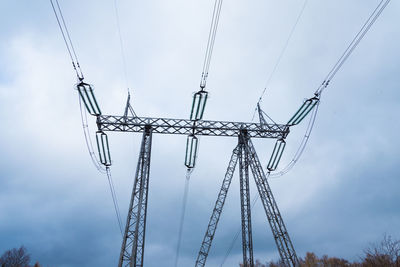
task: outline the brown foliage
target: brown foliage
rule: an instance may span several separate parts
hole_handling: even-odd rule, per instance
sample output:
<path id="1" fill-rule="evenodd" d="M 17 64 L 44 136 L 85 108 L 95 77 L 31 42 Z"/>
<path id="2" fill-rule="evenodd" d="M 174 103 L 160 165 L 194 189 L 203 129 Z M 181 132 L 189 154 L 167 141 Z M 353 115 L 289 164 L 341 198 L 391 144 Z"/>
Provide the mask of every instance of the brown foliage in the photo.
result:
<path id="1" fill-rule="evenodd" d="M 370 247 L 364 251 L 365 255 L 364 261 L 362 263 L 362 267 L 384 266 L 385 267 L 400 267 L 400 240 L 392 240 L 392 237 L 385 234 L 383 240 L 379 244 L 375 244 Z"/>
<path id="2" fill-rule="evenodd" d="M 307 253 L 304 259 L 300 259 L 300 267 L 400 267 L 400 240 L 393 240 L 390 236 L 384 235 L 383 240 L 378 244 L 374 244 L 369 248 L 364 251 L 364 256 L 360 262 L 350 262 L 344 259 L 333 257 L 329 257 L 325 255 L 320 258 L 311 252 L 307 252 Z M 270 262 L 267 267 L 279 267 L 284 266 L 279 262 Z"/>

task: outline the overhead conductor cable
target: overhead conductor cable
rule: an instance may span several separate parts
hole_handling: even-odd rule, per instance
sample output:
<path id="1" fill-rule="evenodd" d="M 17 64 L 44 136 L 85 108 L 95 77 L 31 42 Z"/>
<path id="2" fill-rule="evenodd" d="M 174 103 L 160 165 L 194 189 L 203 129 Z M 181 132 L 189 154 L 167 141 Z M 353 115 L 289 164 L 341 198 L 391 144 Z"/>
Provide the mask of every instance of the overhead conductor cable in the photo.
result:
<path id="1" fill-rule="evenodd" d="M 61 32 L 67 49 L 72 62 L 73 67 L 79 80 L 83 80 L 84 78 L 82 70 L 79 63 L 77 55 L 75 50 L 67 27 L 65 21 L 64 16 L 63 16 L 59 2 L 56 0 L 55 1 L 57 8 L 55 6 L 53 2 L 55 0 L 50 0 L 50 2 L 52 6 L 53 11 L 57 20 L 58 25 Z"/>
<path id="2" fill-rule="evenodd" d="M 257 105 L 261 102 L 266 92 L 267 88 L 268 88 L 275 73 L 286 51 L 292 37 L 303 14 L 309 0 L 305 0 L 297 17 L 293 26 L 292 27 L 290 32 L 282 49 L 273 68 L 268 77 L 266 83 L 262 92 L 258 100 Z M 256 107 L 253 113 L 252 120 L 253 121 L 255 117 L 256 111 L 257 113 L 257 107 Z"/>
<path id="3" fill-rule="evenodd" d="M 181 214 L 179 226 L 178 239 L 175 258 L 175 265 L 173 266 L 177 267 L 178 265 L 179 256 L 182 238 L 183 227 L 184 225 L 185 215 L 188 197 L 189 189 L 190 176 L 193 169 L 188 169 L 187 172 L 185 182 L 184 194 L 183 197 Z"/>
<path id="4" fill-rule="evenodd" d="M 372 25 L 390 2 L 390 0 L 382 0 L 375 9 L 361 29 L 357 34 L 348 47 L 331 70 L 326 77 L 323 82 L 318 88 L 315 93 L 319 100 L 316 105 L 311 114 L 306 131 L 300 144 L 294 156 L 290 162 L 283 168 L 279 171 L 274 173 L 267 172 L 267 177 L 272 178 L 277 178 L 282 176 L 291 170 L 297 162 L 301 156 L 304 151 L 309 139 L 311 133 L 314 126 L 319 107 L 321 95 L 324 90 L 329 84 L 332 79 L 356 47 L 361 40 L 365 35 Z M 220 266 L 223 266 L 233 247 L 238 237 L 239 237 L 240 229 L 239 229 L 231 243 L 225 256 Z M 258 199 L 258 197 L 254 198 L 252 208 Z M 258 104 L 265 92 L 265 88 L 258 102 Z M 252 121 L 254 119 L 255 113 L 254 113 Z M 256 108 L 255 112 L 258 110 Z"/>
<path id="5" fill-rule="evenodd" d="M 342 55 L 328 74 L 321 85 L 318 88 L 315 93 L 316 96 L 319 96 L 325 89 L 329 84 L 339 70 L 358 45 L 365 35 L 369 30 L 386 7 L 389 4 L 390 0 L 381 0 L 377 7 L 374 10 L 370 16 L 356 35 L 352 41 L 343 53 Z"/>
<path id="6" fill-rule="evenodd" d="M 310 135 L 313 129 L 318 111 L 319 106 L 322 93 L 330 84 L 331 81 L 352 53 L 386 7 L 389 4 L 390 0 L 381 0 L 370 16 L 368 18 L 341 56 L 326 76 L 322 83 L 317 89 L 314 94 L 318 101 L 316 101 L 312 109 L 311 116 L 309 120 L 307 128 L 300 144 L 294 156 L 290 162 L 283 168 L 277 172 L 270 175 L 271 178 L 276 178 L 281 176 L 285 174 L 291 170 L 295 165 L 301 156 L 309 140 Z"/>
<path id="7" fill-rule="evenodd" d="M 108 143 L 104 144 L 104 140 L 107 140 L 105 134 L 101 132 L 102 138 L 102 148 L 105 149 L 105 145 L 107 146 L 107 155 L 103 150 L 103 155 L 108 158 L 102 161 L 97 158 L 93 146 L 90 134 L 87 117 L 87 111 L 92 115 L 99 116 L 101 113 L 93 93 L 93 89 L 91 85 L 83 82 L 84 76 L 69 32 L 58 0 L 55 0 L 55 5 L 53 0 L 50 0 L 51 5 L 69 55 L 75 72 L 79 81 L 76 87 L 79 93 L 79 103 L 81 119 L 86 144 L 89 154 L 94 165 L 98 171 L 104 174 L 107 174 L 108 181 L 113 201 L 119 227 L 122 235 L 122 226 L 118 204 L 113 183 L 110 169 L 111 161 L 109 156 Z M 86 108 L 87 109 L 82 109 L 82 100 Z M 101 156 L 100 146 L 98 146 L 100 158 Z"/>
<path id="8" fill-rule="evenodd" d="M 118 32 L 120 47 L 121 57 L 124 75 L 126 85 L 128 93 L 129 95 L 130 93 L 128 78 L 128 75 L 126 57 L 123 41 L 121 28 L 120 21 L 119 11 L 118 7 L 117 0 L 114 0 L 114 7 L 115 11 L 116 21 Z"/>
<path id="9" fill-rule="evenodd" d="M 209 92 L 205 91 L 209 70 L 211 60 L 216 37 L 223 0 L 215 0 L 210 28 L 207 43 L 200 83 L 200 90 L 194 94 L 190 115 L 190 118 L 193 122 L 193 134 L 188 135 L 187 139 L 185 159 L 185 165 L 187 168 L 184 193 L 179 231 L 177 245 L 175 261 L 175 266 L 177 266 L 179 258 L 179 254 L 181 243 L 185 215 L 186 205 L 188 196 L 190 177 L 195 166 L 198 150 L 199 139 L 195 135 L 195 130 L 196 122 L 202 119 L 204 114 L 206 104 Z"/>

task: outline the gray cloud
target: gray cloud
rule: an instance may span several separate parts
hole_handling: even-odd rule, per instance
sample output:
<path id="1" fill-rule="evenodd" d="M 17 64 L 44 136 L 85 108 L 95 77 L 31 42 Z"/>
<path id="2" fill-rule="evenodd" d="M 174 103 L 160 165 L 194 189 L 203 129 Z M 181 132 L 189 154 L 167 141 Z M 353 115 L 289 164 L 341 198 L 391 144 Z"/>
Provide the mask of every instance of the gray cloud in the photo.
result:
<path id="1" fill-rule="evenodd" d="M 25 244 L 34 258 L 46 266 L 111 266 L 117 263 L 121 242 L 106 178 L 96 172 L 91 164 L 83 139 L 74 77 L 50 5 L 45 0 L 38 4 L 31 1 L 5 1 L 0 9 L 8 12 L 0 18 L 0 120 L 2 124 L 0 135 L 1 158 L 0 195 L 0 251 Z M 271 179 L 270 183 L 298 254 L 302 257 L 307 250 L 355 260 L 369 243 L 378 241 L 385 232 L 399 238 L 398 226 L 398 151 L 399 77 L 399 28 L 395 27 L 400 6 L 398 2 L 392 2 L 342 69 L 324 95 L 314 132 L 303 157 L 292 171 L 280 179 Z M 121 22 L 128 64 L 129 85 L 133 92 L 133 106 L 140 116 L 188 117 L 192 93 L 197 90 L 213 2 L 152 1 L 143 3 L 119 0 Z M 208 84 L 210 98 L 205 115 L 207 119 L 249 121 L 255 104 L 302 3 L 254 1 L 250 3 L 224 3 Z M 310 97 L 323 78 L 377 3 L 359 0 L 350 3 L 342 0 L 330 3 L 310 1 L 262 103 L 264 110 L 278 122 L 285 122 L 306 97 Z M 112 1 L 61 1 L 87 81 L 95 85 L 96 95 L 104 113 L 122 114 L 127 92 L 121 69 L 117 31 Z M 153 145 L 145 261 L 148 266 L 172 266 L 174 261 L 185 172 L 183 164 L 185 136 L 154 136 Z M 215 139 L 203 137 L 201 141 L 198 165 L 192 177 L 179 266 L 193 265 L 231 153 L 237 141 L 232 138 Z M 113 163 L 113 175 L 122 215 L 126 216 L 141 135 L 109 134 Z M 208 261 L 209 266 L 219 266 L 240 224 L 238 177 L 236 173 Z M 261 260 L 277 259 L 278 255 L 262 208 L 259 202 L 253 210 L 255 256 Z M 305 129 L 304 124 L 291 131 L 282 165 L 290 160 Z M 273 142 L 269 140 L 253 140 L 263 162 L 268 159 Z M 240 237 L 225 265 L 233 266 L 241 261 Z M 96 124 L 91 120 L 92 133 Z M 252 184 L 252 195 L 257 192 Z"/>

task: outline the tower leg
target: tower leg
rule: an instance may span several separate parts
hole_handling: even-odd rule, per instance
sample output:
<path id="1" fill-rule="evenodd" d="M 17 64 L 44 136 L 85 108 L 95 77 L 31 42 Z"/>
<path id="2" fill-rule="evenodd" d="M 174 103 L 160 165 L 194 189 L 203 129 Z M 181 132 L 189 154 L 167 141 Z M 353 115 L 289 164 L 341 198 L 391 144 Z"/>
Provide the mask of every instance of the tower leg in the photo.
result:
<path id="1" fill-rule="evenodd" d="M 245 146 L 246 136 L 244 132 L 243 134 L 239 136 L 240 151 L 239 158 L 240 187 L 241 211 L 242 237 L 243 261 L 243 267 L 254 267 L 253 249 L 252 236 L 251 213 L 250 199 L 249 176 L 249 159 L 247 149 L 246 151 Z"/>
<path id="2" fill-rule="evenodd" d="M 217 226 L 225 201 L 231 182 L 234 171 L 237 164 L 239 153 L 239 145 L 233 151 L 225 176 L 212 213 L 200 250 L 195 264 L 196 267 L 204 267 L 207 259 L 208 255 Z"/>
<path id="3" fill-rule="evenodd" d="M 284 265 L 294 267 L 298 266 L 298 259 L 292 243 L 286 228 L 271 190 L 267 181 L 267 179 L 259 160 L 254 147 L 250 139 L 247 139 L 245 146 L 250 159 L 250 165 L 258 190 L 261 199 L 278 249 L 281 259 Z"/>
<path id="4" fill-rule="evenodd" d="M 139 157 L 131 199 L 127 219 L 121 250 L 119 262 L 118 266 L 121 267 L 125 266 L 134 267 L 143 267 L 143 262 L 144 250 L 147 207 L 149 180 L 150 164 L 151 152 L 152 134 L 151 127 L 147 127 L 143 135 Z"/>

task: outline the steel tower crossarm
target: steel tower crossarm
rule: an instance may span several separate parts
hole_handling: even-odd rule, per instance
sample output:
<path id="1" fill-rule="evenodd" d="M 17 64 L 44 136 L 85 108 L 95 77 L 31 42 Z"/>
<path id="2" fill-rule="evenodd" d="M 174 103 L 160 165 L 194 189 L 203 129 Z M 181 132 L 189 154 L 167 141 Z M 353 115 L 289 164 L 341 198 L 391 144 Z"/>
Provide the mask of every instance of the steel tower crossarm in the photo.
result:
<path id="1" fill-rule="evenodd" d="M 195 265 L 197 267 L 204 267 L 207 259 L 208 255 L 215 233 L 226 198 L 231 182 L 233 175 L 235 169 L 237 164 L 240 151 L 239 144 L 233 151 L 222 185 L 219 193 L 211 216 L 207 228 Z"/>
<path id="2" fill-rule="evenodd" d="M 250 139 L 248 139 L 245 146 L 248 152 L 250 159 L 250 165 L 259 193 L 260 197 L 270 225 L 281 259 L 285 266 L 296 267 L 298 266 L 298 259 L 292 243 L 289 236 L 288 232 L 284 223 L 268 182 L 265 174 L 262 167 L 257 155 L 254 147 Z"/>
<path id="3" fill-rule="evenodd" d="M 127 219 L 121 250 L 118 267 L 142 267 L 144 258 L 145 231 L 146 227 L 147 208 L 149 183 L 151 153 L 152 135 L 152 131 L 151 127 L 146 127 L 143 135 L 137 168 L 135 178 Z"/>
<path id="4" fill-rule="evenodd" d="M 266 138 L 285 139 L 289 132 L 289 128 L 287 125 L 251 123 L 239 122 L 216 121 L 200 120 L 194 123 L 192 120 L 180 119 L 157 118 L 137 117 L 116 116 L 108 115 L 101 115 L 97 117 L 97 123 L 99 130 L 106 131 L 135 132 L 144 132 L 149 125 L 152 129 L 153 133 L 168 134 L 177 134 L 186 135 L 193 134 L 197 136 L 222 136 L 239 137 L 241 130 L 246 130 L 249 137 L 260 138 Z"/>

